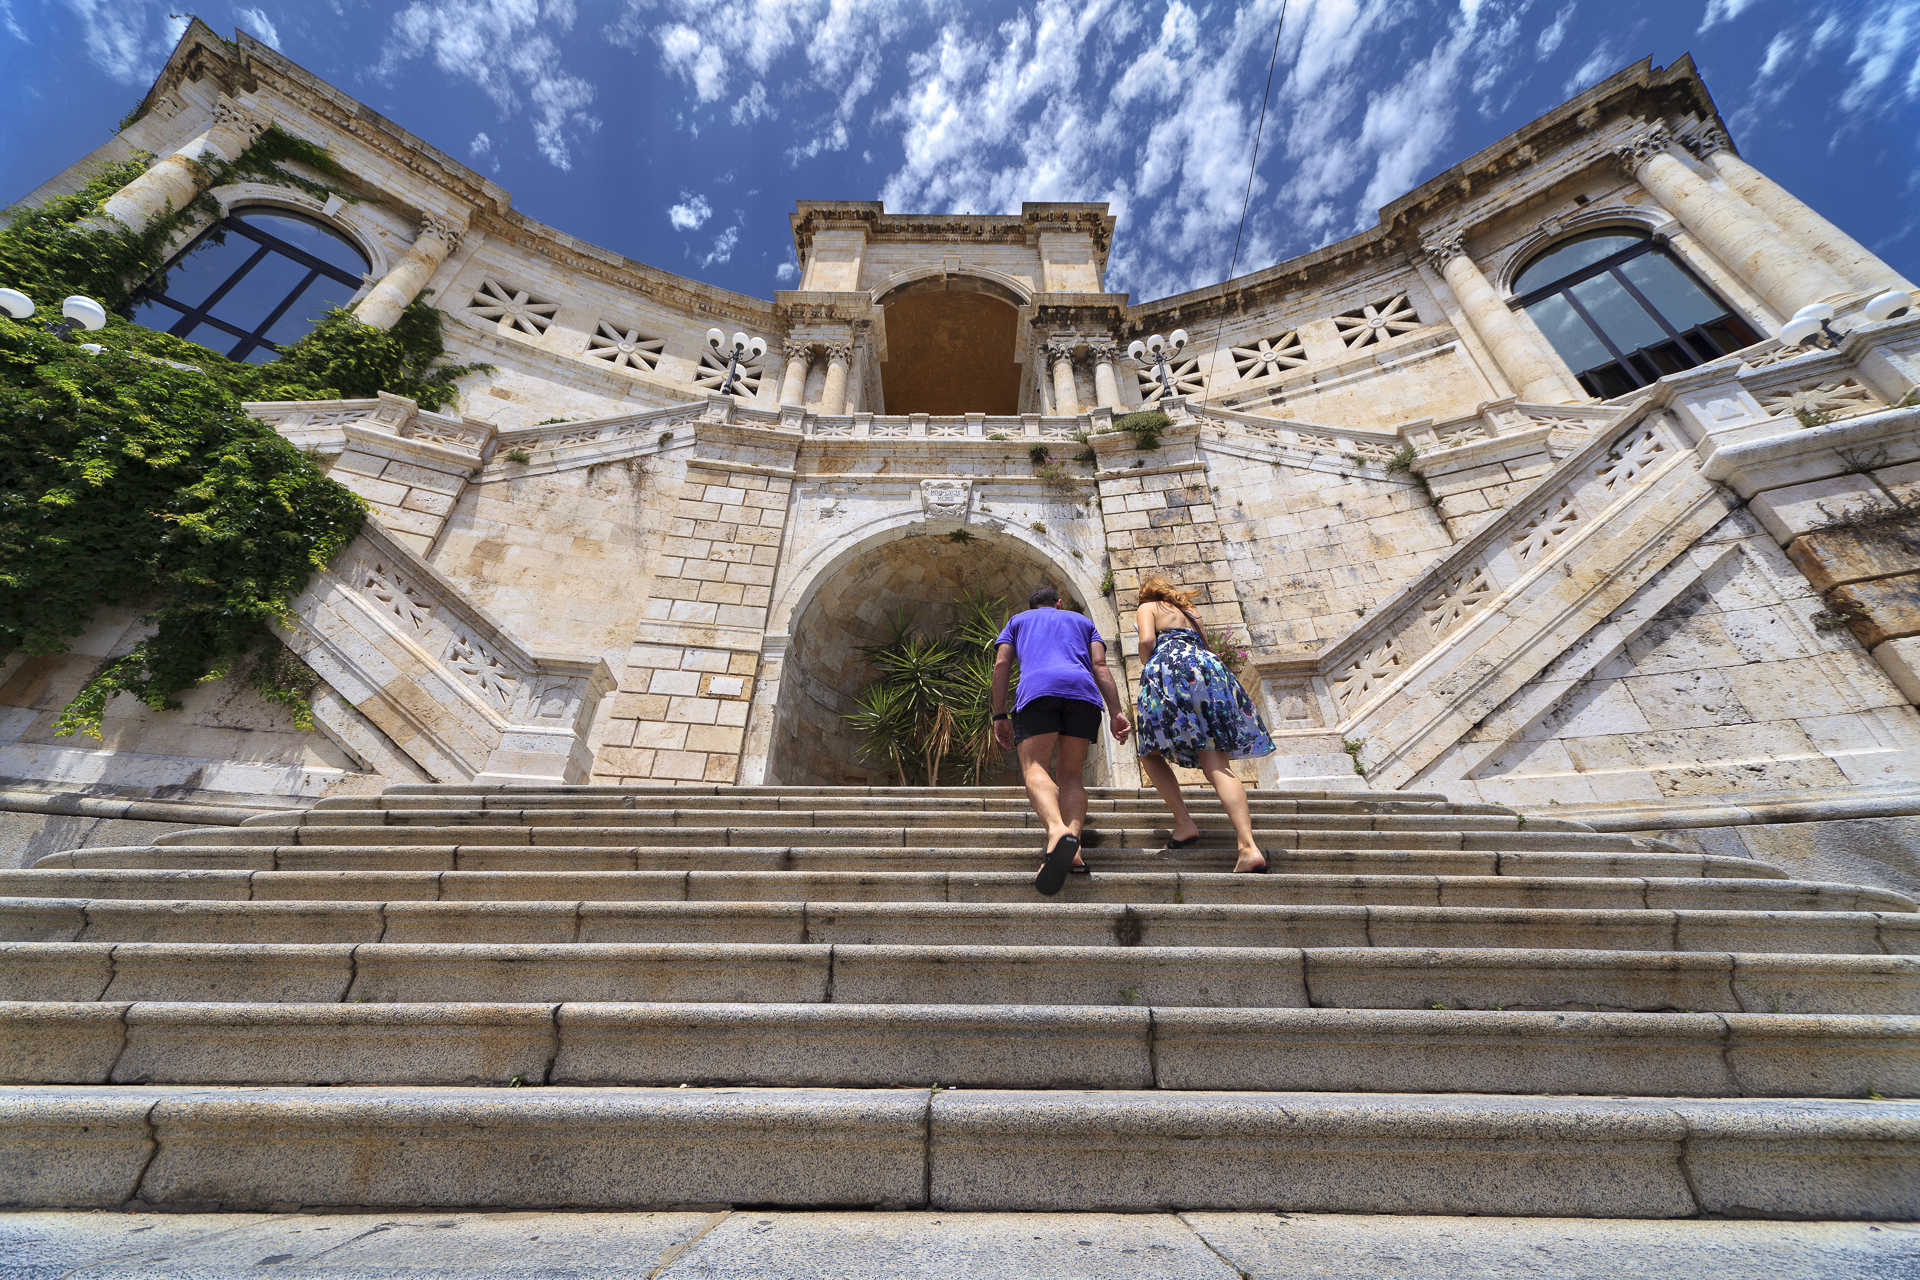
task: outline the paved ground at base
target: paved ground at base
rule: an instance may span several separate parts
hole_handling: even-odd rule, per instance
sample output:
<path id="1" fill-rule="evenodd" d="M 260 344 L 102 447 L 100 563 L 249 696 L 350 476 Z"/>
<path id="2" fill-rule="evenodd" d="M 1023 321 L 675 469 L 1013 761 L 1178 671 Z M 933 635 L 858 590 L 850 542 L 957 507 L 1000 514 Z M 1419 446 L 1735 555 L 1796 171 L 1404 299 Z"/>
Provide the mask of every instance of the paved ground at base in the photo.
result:
<path id="1" fill-rule="evenodd" d="M 266 1215 L 230 1214 L 0 1213 L 0 1280 L 215 1280 L 219 1277 L 420 1280 L 459 1277 L 641 1277 L 651 1280 L 1011 1280 L 1327 1280 L 1356 1276 L 1381 1280 L 1669 1280 L 1908 1280 L 1920 1276 L 1920 1224 L 1337 1216 L 1233 1213 L 1105 1214 L 796 1213 L 740 1212 Z"/>

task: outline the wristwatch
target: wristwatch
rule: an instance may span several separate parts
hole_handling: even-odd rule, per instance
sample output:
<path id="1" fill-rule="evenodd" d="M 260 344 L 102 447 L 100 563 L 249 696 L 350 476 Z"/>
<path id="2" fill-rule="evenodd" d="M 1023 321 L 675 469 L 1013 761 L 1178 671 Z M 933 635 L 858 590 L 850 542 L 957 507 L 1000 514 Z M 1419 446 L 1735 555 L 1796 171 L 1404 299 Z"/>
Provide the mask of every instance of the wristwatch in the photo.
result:
<path id="1" fill-rule="evenodd" d="M 1010 713 L 1003 712 L 992 715 L 993 721 L 1009 720 L 1011 717 Z"/>

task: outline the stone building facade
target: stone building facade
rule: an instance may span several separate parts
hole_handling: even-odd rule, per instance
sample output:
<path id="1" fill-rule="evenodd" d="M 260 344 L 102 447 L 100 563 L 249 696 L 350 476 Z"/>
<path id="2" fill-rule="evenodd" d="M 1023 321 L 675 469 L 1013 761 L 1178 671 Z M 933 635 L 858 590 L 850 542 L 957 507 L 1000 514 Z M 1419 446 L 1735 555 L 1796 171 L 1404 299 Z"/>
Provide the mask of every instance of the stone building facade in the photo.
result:
<path id="1" fill-rule="evenodd" d="M 107 209 L 132 226 L 199 195 L 206 152 L 231 157 L 268 123 L 323 146 L 355 177 L 353 201 L 244 181 L 211 192 L 230 217 L 289 216 L 341 239 L 366 266 L 351 306 L 378 325 L 425 292 L 447 316 L 450 355 L 494 367 L 464 380 L 458 410 L 432 414 L 403 399 L 253 406 L 370 504 L 368 530 L 303 595 L 283 639 L 322 677 L 312 734 L 242 690 L 208 685 L 178 713 L 114 704 L 100 745 L 53 737 L 52 718 L 101 660 L 131 644 L 133 618 L 102 618 L 68 655 L 0 665 L 0 779 L 23 793 L 283 805 L 404 779 L 694 784 L 867 783 L 840 718 L 865 674 L 858 653 L 903 602 L 938 614 L 959 591 L 1054 579 L 1113 637 L 1129 685 L 1140 661 L 1126 620 L 1143 575 L 1160 572 L 1200 589 L 1206 620 L 1249 643 L 1248 678 L 1282 747 L 1253 771 L 1262 786 L 1422 787 L 1913 886 L 1920 828 L 1920 556 L 1899 510 L 1920 499 L 1920 315 L 1884 301 L 1914 284 L 1739 157 L 1691 63 L 1630 67 L 1391 203 L 1369 231 L 1217 286 L 1150 302 L 1106 291 L 1102 273 L 1117 224 L 1101 204 L 1029 204 L 1011 215 L 899 214 L 874 203 L 801 202 L 792 217 L 799 287 L 749 298 L 587 245 L 515 212 L 507 192 L 245 36 L 227 43 L 196 22 L 123 132 L 22 202 L 73 189 L 101 164 L 145 150 L 160 158 Z M 1831 344 L 1790 346 L 1769 335 L 1810 302 L 1835 307 Z M 1191 339 L 1162 372 L 1124 355 L 1133 339 L 1181 328 Z M 767 352 L 732 368 L 706 341 L 709 328 L 763 338 Z M 1152 450 L 1113 423 L 1141 407 L 1170 419 Z M 1138 784 L 1135 762 L 1107 743 L 1095 765 L 1103 782 Z"/>

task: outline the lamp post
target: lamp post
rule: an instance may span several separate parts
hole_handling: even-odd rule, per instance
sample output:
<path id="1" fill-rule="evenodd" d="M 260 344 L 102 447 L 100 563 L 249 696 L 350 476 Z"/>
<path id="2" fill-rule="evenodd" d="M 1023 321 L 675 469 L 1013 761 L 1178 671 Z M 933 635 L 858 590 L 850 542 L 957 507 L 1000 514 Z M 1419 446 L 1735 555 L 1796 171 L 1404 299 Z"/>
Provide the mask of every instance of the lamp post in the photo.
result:
<path id="1" fill-rule="evenodd" d="M 64 299 L 62 306 L 63 318 L 47 327 L 48 332 L 56 337 L 66 339 L 77 329 L 96 331 L 105 325 L 107 316 L 104 308 L 99 302 L 82 295 L 71 295 Z M 0 310 L 14 319 L 23 321 L 32 318 L 36 310 L 34 303 L 26 294 L 14 289 L 0 289 Z"/>
<path id="2" fill-rule="evenodd" d="M 1162 398 L 1171 398 L 1174 393 L 1173 382 L 1169 372 L 1169 361 L 1188 345 L 1189 336 L 1184 329 L 1176 329 L 1168 336 L 1153 334 L 1143 341 L 1135 340 L 1130 344 L 1127 355 L 1136 363 L 1153 368 L 1162 388 Z"/>
<path id="3" fill-rule="evenodd" d="M 758 337 L 751 337 L 743 332 L 734 332 L 730 344 L 724 332 L 716 327 L 707 331 L 706 338 L 708 346 L 718 356 L 725 358 L 727 362 L 726 371 L 720 390 L 721 395 L 731 395 L 733 383 L 737 375 L 738 367 L 743 360 L 756 360 L 762 357 L 767 349 L 767 341 Z"/>

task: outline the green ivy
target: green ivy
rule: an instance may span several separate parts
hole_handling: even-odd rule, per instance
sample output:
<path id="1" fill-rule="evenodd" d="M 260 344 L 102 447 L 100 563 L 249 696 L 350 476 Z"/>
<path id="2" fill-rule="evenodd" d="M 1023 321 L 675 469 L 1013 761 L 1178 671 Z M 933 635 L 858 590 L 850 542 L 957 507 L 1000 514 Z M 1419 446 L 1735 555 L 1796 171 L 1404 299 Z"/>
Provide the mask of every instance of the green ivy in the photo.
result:
<path id="1" fill-rule="evenodd" d="M 145 611 L 151 634 L 94 675 L 57 719 L 56 732 L 98 735 L 106 704 L 116 693 L 128 692 L 155 708 L 171 707 L 188 687 L 247 667 L 249 681 L 306 726 L 311 674 L 273 641 L 267 624 L 282 620 L 312 574 L 352 539 L 365 513 L 360 500 L 243 407 L 243 401 L 359 398 L 393 391 L 434 410 L 453 401 L 457 378 L 487 366 L 443 364 L 442 317 L 423 297 L 384 331 L 336 309 L 270 365 L 251 365 L 112 315 L 105 329 L 61 342 L 38 325 L 0 318 L 0 657 L 15 649 L 40 654 L 62 652 L 102 606 L 133 606 Z M 103 200 L 146 169 L 138 159 L 108 167 L 76 193 L 20 213 L 0 233 L 0 285 L 22 289 L 49 315 L 68 294 L 85 293 L 118 312 L 161 270 L 167 246 L 190 220 L 211 214 L 207 199 L 134 232 L 98 215 Z M 241 158 L 213 170 L 216 182 L 247 176 L 319 193 L 336 189 L 282 168 L 290 160 L 330 178 L 343 175 L 321 149 L 269 128 Z"/>

